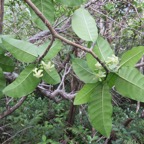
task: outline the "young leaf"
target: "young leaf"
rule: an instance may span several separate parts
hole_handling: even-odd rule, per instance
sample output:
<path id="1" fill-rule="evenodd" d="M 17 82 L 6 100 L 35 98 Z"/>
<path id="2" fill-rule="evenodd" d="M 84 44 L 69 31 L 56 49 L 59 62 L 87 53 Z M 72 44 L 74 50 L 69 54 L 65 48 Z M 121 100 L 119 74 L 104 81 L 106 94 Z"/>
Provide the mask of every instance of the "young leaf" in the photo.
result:
<path id="1" fill-rule="evenodd" d="M 0 67 L 0 98 L 3 94 L 2 91 L 6 85 L 6 81 L 4 76 L 3 73 L 2 69 Z"/>
<path id="2" fill-rule="evenodd" d="M 138 62 L 144 53 L 144 46 L 138 46 L 140 47 L 135 47 L 130 50 L 129 50 L 122 55 L 119 68 L 123 66 L 129 66 L 134 67 L 137 62 Z"/>
<path id="3" fill-rule="evenodd" d="M 60 77 L 55 68 L 50 69 L 52 70 L 44 70 L 42 79 L 44 79 L 42 80 L 46 82 L 46 83 L 54 85 L 60 83 Z"/>
<path id="4" fill-rule="evenodd" d="M 20 74 L 18 78 L 4 89 L 3 92 L 6 95 L 11 96 L 9 97 L 19 98 L 27 95 L 34 91 L 38 84 L 39 84 L 40 81 L 41 80 L 33 76 L 33 70 L 35 66 L 33 65 L 29 65 L 31 66 L 26 67 Z"/>
<path id="5" fill-rule="evenodd" d="M 36 6 L 43 14 L 52 24 L 54 20 L 54 11 L 55 11 L 53 2 L 51 1 L 53 0 L 32 0 L 32 1 Z M 39 28 L 44 30 L 48 28 L 45 26 L 45 25 L 34 12 L 34 11 L 30 9 L 32 16 L 32 18 L 35 23 Z"/>
<path id="6" fill-rule="evenodd" d="M 22 62 L 30 63 L 35 61 L 38 55 L 36 49 L 37 51 L 37 46 L 34 45 L 28 42 L 20 40 L 18 40 L 10 38 L 4 38 L 2 39 L 3 43 L 3 44 L 7 51 L 8 51 L 18 60 Z"/>
<path id="7" fill-rule="evenodd" d="M 119 71 L 117 81 L 116 79 L 115 85 L 116 89 L 122 96 L 130 98 L 134 100 L 144 102 L 144 77 L 137 69 L 130 67 L 122 67 Z"/>
<path id="8" fill-rule="evenodd" d="M 90 98 L 91 97 L 96 94 L 95 93 L 95 92 L 97 88 L 97 85 L 100 83 L 94 83 L 92 84 L 85 84 L 82 89 L 78 92 L 74 100 L 74 105 L 79 105 L 84 104 L 88 102 Z"/>
<path id="9" fill-rule="evenodd" d="M 72 59 L 72 63 L 73 69 L 76 74 L 79 78 L 81 80 L 85 83 L 95 83 L 99 80 L 98 79 L 93 71 L 90 70 L 85 60 L 80 59 L 78 58 L 74 58 L 76 59 Z"/>
<path id="10" fill-rule="evenodd" d="M 90 15 L 88 11 L 83 8 L 78 8 L 80 9 L 77 9 L 74 13 L 72 17 L 72 27 L 74 31 L 80 38 L 84 40 L 89 41 L 95 42 L 97 39 L 98 35 L 98 31 L 96 25 L 96 23 L 92 16 Z"/>
<path id="11" fill-rule="evenodd" d="M 5 72 L 12 72 L 14 69 L 14 64 L 12 59 L 11 58 L 0 54 L 0 66 L 3 70 Z"/>
<path id="12" fill-rule="evenodd" d="M 88 104 L 88 112 L 90 121 L 93 127 L 103 135 L 107 137 L 109 137 L 111 132 L 112 126 L 112 117 L 111 119 L 112 113 L 112 102 L 111 104 L 112 97 L 110 93 L 110 92 L 109 88 L 107 84 L 101 84 L 97 85 L 97 88 L 92 96 L 91 98 L 90 96 L 90 100 Z"/>
<path id="13" fill-rule="evenodd" d="M 108 57 L 111 57 L 114 53 L 111 48 L 108 42 L 103 37 L 99 36 L 98 37 L 98 38 L 96 42 L 96 44 L 93 49 L 94 52 L 99 58 L 100 59 L 103 61 L 106 61 Z M 91 56 L 92 55 L 88 53 L 86 56 L 87 62 L 88 62 L 88 66 L 93 70 L 95 69 L 95 65 L 97 61 L 96 60 L 96 59 Z"/>

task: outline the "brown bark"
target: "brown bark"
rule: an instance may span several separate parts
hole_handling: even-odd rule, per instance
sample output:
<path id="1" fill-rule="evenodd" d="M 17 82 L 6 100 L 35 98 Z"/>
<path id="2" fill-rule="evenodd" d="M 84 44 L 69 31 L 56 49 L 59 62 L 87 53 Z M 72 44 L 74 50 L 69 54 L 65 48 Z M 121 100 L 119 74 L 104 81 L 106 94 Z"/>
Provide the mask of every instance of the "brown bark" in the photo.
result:
<path id="1" fill-rule="evenodd" d="M 3 28 L 3 22 L 4 8 L 4 0 L 0 0 L 0 34 L 2 34 Z"/>

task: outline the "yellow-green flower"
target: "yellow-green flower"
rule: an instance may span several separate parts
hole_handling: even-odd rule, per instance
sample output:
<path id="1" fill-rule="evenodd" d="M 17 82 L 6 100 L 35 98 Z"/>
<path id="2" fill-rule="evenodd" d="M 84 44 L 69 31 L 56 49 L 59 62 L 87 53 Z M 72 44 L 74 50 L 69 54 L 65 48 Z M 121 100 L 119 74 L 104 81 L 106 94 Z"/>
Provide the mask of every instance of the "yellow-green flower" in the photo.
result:
<path id="1" fill-rule="evenodd" d="M 99 78 L 99 81 L 102 81 L 102 78 L 106 77 L 106 76 L 105 72 L 101 71 L 99 71 L 96 75 L 97 78 Z"/>
<path id="2" fill-rule="evenodd" d="M 98 61 L 95 65 L 96 69 L 100 70 L 104 68 L 102 66 Z"/>
<path id="3" fill-rule="evenodd" d="M 42 74 L 43 70 L 40 69 L 39 71 L 38 68 L 36 68 L 32 71 L 34 72 L 33 75 L 34 76 L 37 78 L 39 78 L 43 76 L 43 72 Z"/>
<path id="4" fill-rule="evenodd" d="M 52 71 L 50 70 L 54 67 L 54 63 L 53 65 L 50 60 L 47 64 L 43 61 L 41 63 L 43 66 L 45 70 Z"/>
<path id="5" fill-rule="evenodd" d="M 119 60 L 118 57 L 113 54 L 111 57 L 108 57 L 108 61 L 107 59 L 106 64 L 110 65 L 113 64 L 118 65 L 119 64 Z"/>

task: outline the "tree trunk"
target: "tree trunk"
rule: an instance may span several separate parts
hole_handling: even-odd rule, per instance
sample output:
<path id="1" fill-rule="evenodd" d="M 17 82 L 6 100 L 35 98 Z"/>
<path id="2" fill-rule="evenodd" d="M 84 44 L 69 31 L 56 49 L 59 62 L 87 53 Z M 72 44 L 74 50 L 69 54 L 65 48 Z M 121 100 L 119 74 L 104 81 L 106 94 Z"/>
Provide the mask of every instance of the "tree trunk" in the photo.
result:
<path id="1" fill-rule="evenodd" d="M 4 8 L 4 0 L 0 0 L 0 34 L 2 34 L 3 28 L 3 22 Z"/>

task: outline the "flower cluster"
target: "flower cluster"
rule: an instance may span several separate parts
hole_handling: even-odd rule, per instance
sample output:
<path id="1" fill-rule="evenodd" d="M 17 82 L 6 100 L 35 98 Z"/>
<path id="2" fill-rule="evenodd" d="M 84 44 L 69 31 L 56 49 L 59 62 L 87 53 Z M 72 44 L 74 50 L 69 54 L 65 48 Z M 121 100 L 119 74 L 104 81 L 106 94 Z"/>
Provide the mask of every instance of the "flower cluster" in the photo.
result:
<path id="1" fill-rule="evenodd" d="M 37 78 L 39 78 L 43 76 L 43 72 L 42 74 L 43 70 L 41 69 L 38 70 L 38 68 L 36 68 L 32 71 L 34 72 L 33 75 L 34 76 Z"/>
<path id="2" fill-rule="evenodd" d="M 117 67 L 119 63 L 119 61 L 118 57 L 113 54 L 112 56 L 107 58 L 107 61 L 105 61 L 106 66 L 107 66 L 110 71 L 117 71 Z M 95 68 L 96 77 L 100 80 L 98 81 L 102 81 L 102 79 L 106 77 L 106 73 L 104 72 L 104 68 L 102 66 L 98 61 L 95 65 L 96 70 Z"/>
<path id="3" fill-rule="evenodd" d="M 47 64 L 43 61 L 40 63 L 42 64 L 44 69 L 47 71 L 51 71 L 52 69 L 53 67 L 54 69 L 54 64 L 52 64 L 50 60 Z"/>
<path id="4" fill-rule="evenodd" d="M 34 72 L 33 75 L 34 76 L 37 78 L 41 78 L 43 75 L 43 68 L 46 72 L 47 71 L 51 72 L 52 68 L 54 68 L 54 64 L 52 64 L 50 60 L 47 64 L 43 61 L 42 60 L 41 65 L 43 67 L 37 68 L 36 68 L 32 71 Z"/>
<path id="5" fill-rule="evenodd" d="M 119 61 L 118 57 L 113 54 L 110 58 L 109 56 L 106 62 L 106 64 L 109 69 L 109 70 L 113 71 L 117 71 L 117 67 L 119 63 Z"/>

